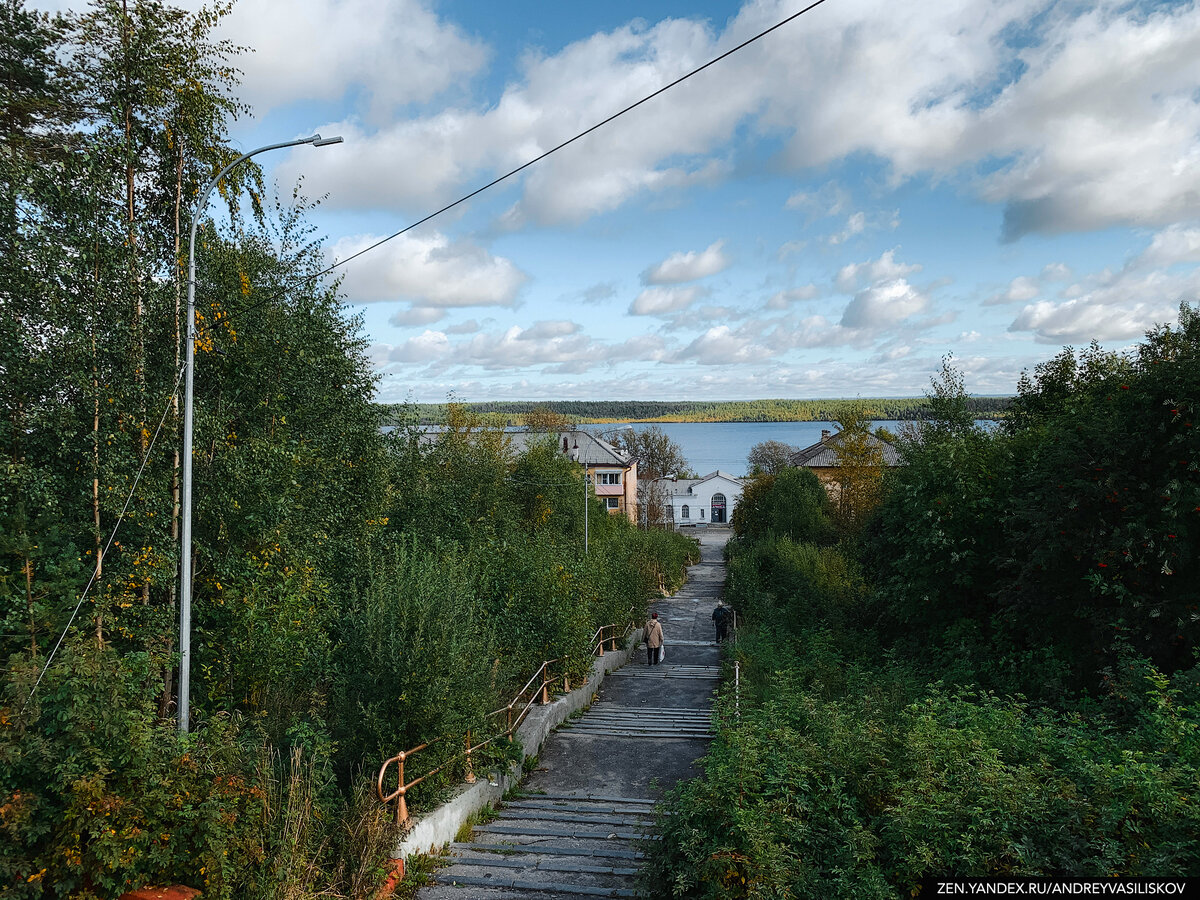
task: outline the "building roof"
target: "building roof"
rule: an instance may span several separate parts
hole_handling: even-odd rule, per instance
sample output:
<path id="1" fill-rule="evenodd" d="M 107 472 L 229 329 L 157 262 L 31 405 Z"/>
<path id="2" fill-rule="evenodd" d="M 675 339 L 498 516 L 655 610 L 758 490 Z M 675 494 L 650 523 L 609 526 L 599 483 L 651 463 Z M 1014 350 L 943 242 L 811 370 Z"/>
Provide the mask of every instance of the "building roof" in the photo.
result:
<path id="1" fill-rule="evenodd" d="M 718 470 L 702 477 L 694 479 L 682 479 L 674 480 L 670 478 L 661 478 L 656 480 L 655 484 L 665 487 L 669 495 L 676 495 L 693 493 L 693 488 L 705 482 L 718 478 L 722 478 L 741 487 L 745 486 L 746 480 L 728 474 L 722 471 Z"/>
<path id="2" fill-rule="evenodd" d="M 568 457 L 589 467 L 600 466 L 608 466 L 628 468 L 635 463 L 633 457 L 592 433 L 581 429 L 568 431 L 552 432 L 511 431 L 507 433 L 513 449 L 518 452 L 524 452 L 531 446 L 548 438 L 554 440 L 557 451 L 562 452 L 565 439 Z"/>
<path id="3" fill-rule="evenodd" d="M 838 458 L 838 450 L 844 438 L 842 431 L 827 437 L 823 435 L 821 440 L 793 454 L 790 459 L 790 464 L 794 467 L 820 468 L 829 467 L 837 467 L 841 464 Z M 872 434 L 868 434 L 869 444 L 881 448 L 884 464 L 888 466 L 898 466 L 904 464 L 900 454 L 891 443 L 880 439 Z"/>

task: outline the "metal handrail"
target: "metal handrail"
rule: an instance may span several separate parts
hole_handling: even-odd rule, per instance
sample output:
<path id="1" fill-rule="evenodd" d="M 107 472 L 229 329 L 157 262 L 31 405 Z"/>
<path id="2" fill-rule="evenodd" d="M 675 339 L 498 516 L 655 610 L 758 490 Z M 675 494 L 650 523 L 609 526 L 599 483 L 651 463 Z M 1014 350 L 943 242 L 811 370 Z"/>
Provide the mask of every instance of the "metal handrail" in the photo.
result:
<path id="1" fill-rule="evenodd" d="M 412 788 L 445 769 L 460 758 L 465 758 L 467 783 L 475 782 L 471 758 L 476 751 L 502 738 L 512 739 L 513 734 L 523 721 L 539 697 L 539 691 L 534 691 L 514 719 L 513 712 L 529 688 L 540 678 L 540 704 L 545 705 L 550 702 L 550 685 L 559 679 L 549 677 L 549 665 L 562 662 L 563 691 L 570 692 L 568 656 L 543 662 L 527 682 L 508 704 L 483 716 L 485 722 L 505 713 L 505 729 L 474 745 L 469 729 L 465 736 L 465 749 L 445 760 L 438 766 L 415 779 L 406 782 L 404 772 L 405 761 L 417 752 L 443 740 L 445 736 L 433 739 L 385 760 L 380 769 L 376 781 L 376 796 L 383 804 L 397 799 L 396 824 L 402 826 L 408 822 L 407 794 Z M 615 651 L 619 637 L 615 633 L 618 624 L 601 625 L 593 635 L 591 655 L 603 656 L 605 642 L 610 644 L 610 651 Z M 385 794 L 384 783 L 388 770 L 393 765 L 397 766 L 398 786 L 396 790 Z M 624 638 L 636 628 L 631 616 L 619 638 Z"/>
<path id="2" fill-rule="evenodd" d="M 470 758 L 474 752 L 502 738 L 510 739 L 539 698 L 542 705 L 550 703 L 550 684 L 558 678 L 551 679 L 549 667 L 554 663 L 564 662 L 562 677 L 564 690 L 570 691 L 569 675 L 565 663 L 568 657 L 544 661 L 521 689 L 507 705 L 484 716 L 485 722 L 501 714 L 506 714 L 505 729 L 476 744 L 472 745 L 470 729 L 466 732 L 464 750 L 443 761 L 440 765 L 409 781 L 405 781 L 404 767 L 406 759 L 444 738 L 439 738 L 425 742 L 407 751 L 403 751 L 384 761 L 376 779 L 376 796 L 383 804 L 397 799 L 396 824 L 402 826 L 408 822 L 407 794 L 412 788 L 443 770 L 461 758 L 466 760 L 466 782 L 473 783 L 475 779 Z M 384 783 L 388 770 L 394 764 L 397 768 L 398 788 L 390 793 L 385 793 Z M 514 719 L 513 711 L 526 693 L 541 676 L 539 690 L 534 691 Z"/>

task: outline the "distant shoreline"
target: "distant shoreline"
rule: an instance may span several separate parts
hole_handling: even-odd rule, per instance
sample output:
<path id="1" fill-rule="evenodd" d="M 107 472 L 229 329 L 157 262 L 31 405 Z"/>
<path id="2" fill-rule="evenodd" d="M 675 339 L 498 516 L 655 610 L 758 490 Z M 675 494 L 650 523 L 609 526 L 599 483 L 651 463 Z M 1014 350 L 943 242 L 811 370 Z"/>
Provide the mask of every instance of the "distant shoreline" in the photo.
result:
<path id="1" fill-rule="evenodd" d="M 928 397 L 914 398 L 870 398 L 803 400 L 759 400 L 708 402 L 688 401 L 499 401 L 454 404 L 478 420 L 480 424 L 492 426 L 520 426 L 525 424 L 525 414 L 536 410 L 542 415 L 550 413 L 573 425 L 628 423 L 653 424 L 792 422 L 833 421 L 847 405 L 859 409 L 870 418 L 884 420 L 918 420 L 930 418 L 933 413 Z M 451 404 L 378 404 L 385 424 L 444 424 Z M 968 410 L 975 419 L 997 419 L 1003 417 L 1012 399 L 1008 396 L 968 398 Z"/>

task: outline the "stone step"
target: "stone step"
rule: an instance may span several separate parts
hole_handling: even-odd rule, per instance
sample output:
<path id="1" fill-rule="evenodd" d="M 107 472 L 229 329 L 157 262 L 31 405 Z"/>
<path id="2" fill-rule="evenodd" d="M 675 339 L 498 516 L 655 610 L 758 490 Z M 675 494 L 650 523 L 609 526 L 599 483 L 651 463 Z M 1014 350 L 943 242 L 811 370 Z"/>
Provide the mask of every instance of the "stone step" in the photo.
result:
<path id="1" fill-rule="evenodd" d="M 570 811 L 559 811 L 543 809 L 531 811 L 517 810 L 509 811 L 509 806 L 505 805 L 499 812 L 499 817 L 496 821 L 506 821 L 510 820 L 563 822 L 602 825 L 614 825 L 638 827 L 646 824 L 645 817 L 606 815 L 599 813 L 589 815 Z"/>
<path id="2" fill-rule="evenodd" d="M 653 717 L 637 717 L 615 718 L 603 717 L 594 719 L 590 718 L 562 724 L 561 728 L 570 729 L 589 728 L 593 727 L 621 729 L 625 728 L 659 730 L 710 730 L 712 726 L 710 719 L 685 720 L 669 719 L 655 716 Z"/>
<path id="3" fill-rule="evenodd" d="M 515 795 L 513 799 L 528 800 L 547 800 L 581 802 L 606 803 L 625 805 L 637 805 L 653 807 L 656 801 L 649 798 L 643 798 L 612 795 L 596 794 L 584 791 L 578 793 L 548 792 L 521 792 Z"/>
<path id="4" fill-rule="evenodd" d="M 531 858 L 542 854 L 527 853 L 511 857 L 499 857 L 493 854 L 485 856 L 467 856 L 455 855 L 448 858 L 455 867 L 507 868 L 534 871 L 561 872 L 576 872 L 599 875 L 612 875 L 627 876 L 636 874 L 637 867 L 613 865 L 600 865 L 582 862 L 577 859 L 549 859 Z"/>
<path id="5" fill-rule="evenodd" d="M 566 720 L 563 724 L 571 724 L 583 722 L 608 721 L 639 721 L 656 720 L 685 723 L 706 723 L 711 721 L 711 711 L 706 711 L 702 713 L 675 713 L 655 711 L 647 711 L 633 709 L 626 711 L 607 711 L 593 712 L 583 717 Z"/>
<path id="6" fill-rule="evenodd" d="M 578 885 L 563 882 L 535 881 L 523 879 L 509 879 L 459 875 L 452 878 L 439 873 L 433 877 L 436 883 L 449 887 L 482 888 L 536 893 L 545 896 L 563 895 L 568 896 L 637 897 L 635 889 L 626 887 Z M 483 899 L 485 895 L 472 891 L 467 897 Z M 502 892 L 496 896 L 497 900 L 505 896 Z"/>
<path id="7" fill-rule="evenodd" d="M 573 730 L 558 732 L 563 735 L 581 739 L 592 738 L 612 738 L 668 740 L 701 740 L 710 741 L 715 736 L 711 733 L 703 733 L 632 731 Z"/>
<path id="8" fill-rule="evenodd" d="M 635 719 L 623 720 L 602 719 L 598 721 L 588 721 L 574 722 L 570 725 L 559 726 L 564 731 L 589 731 L 596 727 L 606 731 L 683 731 L 688 732 L 695 731 L 708 732 L 713 731 L 713 725 L 706 721 L 700 722 L 681 722 L 639 721 Z"/>
<path id="9" fill-rule="evenodd" d="M 621 829 L 590 830 L 565 828 L 549 826 L 533 826 L 497 824 L 475 826 L 474 831 L 487 834 L 541 837 L 564 837 L 581 839 L 616 840 L 632 840 L 659 839 L 658 835 L 648 835 L 642 827 L 633 830 Z"/>
<path id="10" fill-rule="evenodd" d="M 689 723 L 660 723 L 629 721 L 620 722 L 612 721 L 598 721 L 596 722 L 581 722 L 567 726 L 562 726 L 560 731 L 569 732 L 575 732 L 597 730 L 640 733 L 649 732 L 680 733 L 711 733 L 713 729 L 712 725 L 706 722 L 693 724 Z"/>
<path id="11" fill-rule="evenodd" d="M 630 860 L 642 859 L 645 855 L 640 851 L 616 847 L 584 848 L 541 843 L 525 845 L 506 843 L 502 844 L 468 843 L 453 842 L 448 846 L 453 850 L 459 850 L 486 853 L 494 853 L 507 855 L 532 854 L 559 857 L 579 857 Z"/>
<path id="12" fill-rule="evenodd" d="M 702 708 L 690 707 L 662 707 L 637 705 L 639 706 L 615 706 L 610 703 L 605 705 L 603 700 L 592 705 L 591 710 L 608 711 L 620 711 L 634 714 L 651 713 L 669 715 L 711 715 L 712 706 Z"/>
<path id="13" fill-rule="evenodd" d="M 599 808 L 562 801 L 551 800 L 536 802 L 527 800 L 506 801 L 503 805 L 504 812 L 511 809 L 526 810 L 550 810 L 585 814 L 606 815 L 617 812 L 615 809 Z M 620 811 L 624 814 L 633 817 L 649 818 L 653 816 L 653 808 L 649 806 L 644 810 L 629 808 Z"/>

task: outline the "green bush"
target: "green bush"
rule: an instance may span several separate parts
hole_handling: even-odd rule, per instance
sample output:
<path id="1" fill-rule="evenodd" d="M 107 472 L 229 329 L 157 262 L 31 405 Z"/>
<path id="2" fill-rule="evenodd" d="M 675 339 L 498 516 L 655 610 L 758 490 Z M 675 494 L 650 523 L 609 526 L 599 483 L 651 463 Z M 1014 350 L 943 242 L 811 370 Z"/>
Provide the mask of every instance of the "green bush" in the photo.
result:
<path id="1" fill-rule="evenodd" d="M 645 880 L 653 896 L 711 898 L 815 896 L 856 897 L 905 897 L 921 878 L 935 876 L 1037 876 L 1175 875 L 1194 871 L 1200 860 L 1194 837 L 1200 827 L 1200 757 L 1196 708 L 1179 705 L 1175 689 L 1160 675 L 1141 679 L 1148 712 L 1144 727 L 1134 734 L 1114 733 L 1080 717 L 1034 709 L 1021 702 L 936 685 L 920 690 L 906 673 L 860 667 L 832 692 L 817 677 L 820 665 L 803 671 L 780 669 L 764 677 L 758 704 L 743 696 L 739 723 L 726 702 L 721 733 L 705 760 L 703 777 L 676 788 L 669 801 L 672 815 L 658 820 L 664 837 L 650 859 Z"/>

